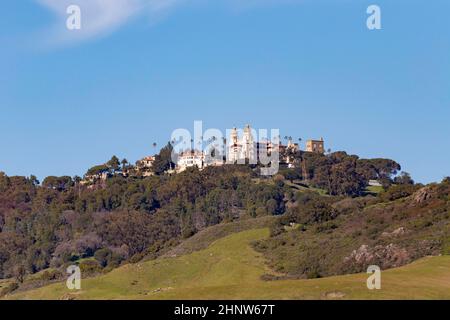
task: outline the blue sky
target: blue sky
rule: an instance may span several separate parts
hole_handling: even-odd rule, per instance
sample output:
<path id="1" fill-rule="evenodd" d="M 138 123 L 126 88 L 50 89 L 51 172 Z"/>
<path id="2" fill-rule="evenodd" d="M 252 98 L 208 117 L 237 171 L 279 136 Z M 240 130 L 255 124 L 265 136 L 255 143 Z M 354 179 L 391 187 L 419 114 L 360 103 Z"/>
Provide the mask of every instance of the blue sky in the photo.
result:
<path id="1" fill-rule="evenodd" d="M 81 175 L 92 165 L 104 162 L 114 154 L 132 161 L 154 152 L 151 143 L 165 144 L 174 128 L 193 129 L 193 120 L 203 120 L 205 128 L 225 129 L 250 123 L 256 128 L 279 128 L 282 134 L 306 139 L 324 137 L 327 149 L 342 150 L 365 157 L 385 157 L 395 159 L 419 182 L 439 181 L 450 172 L 448 166 L 450 155 L 450 26 L 448 20 L 450 4 L 447 0 L 422 1 L 386 0 L 278 0 L 216 0 L 22 0 L 0 2 L 0 109 L 2 117 L 0 129 L 0 170 L 10 175 L 36 175 L 41 179 L 48 175 Z M 64 6 L 68 3 L 80 4 L 82 11 L 82 32 L 65 30 Z M 373 3 L 379 5 L 382 13 L 382 30 L 369 31 L 366 26 L 366 8 Z"/>

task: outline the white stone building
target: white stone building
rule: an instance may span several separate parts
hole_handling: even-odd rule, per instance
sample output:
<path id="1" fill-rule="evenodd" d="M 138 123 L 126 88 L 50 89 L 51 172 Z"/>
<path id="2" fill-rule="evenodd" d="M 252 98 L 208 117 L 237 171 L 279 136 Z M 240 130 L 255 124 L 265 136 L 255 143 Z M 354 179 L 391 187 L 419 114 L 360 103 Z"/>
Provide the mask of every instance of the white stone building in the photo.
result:
<path id="1" fill-rule="evenodd" d="M 154 175 L 153 171 L 152 170 L 153 164 L 155 160 L 155 156 L 148 156 L 136 162 L 136 167 L 138 170 L 142 175 L 142 176 L 146 177 Z"/>
<path id="2" fill-rule="evenodd" d="M 199 169 L 203 169 L 204 167 L 205 156 L 203 152 L 197 150 L 194 150 L 190 151 L 186 151 L 179 154 L 178 157 L 176 167 L 176 171 L 178 172 L 182 172 L 186 170 L 187 168 L 192 167 L 198 167 Z"/>

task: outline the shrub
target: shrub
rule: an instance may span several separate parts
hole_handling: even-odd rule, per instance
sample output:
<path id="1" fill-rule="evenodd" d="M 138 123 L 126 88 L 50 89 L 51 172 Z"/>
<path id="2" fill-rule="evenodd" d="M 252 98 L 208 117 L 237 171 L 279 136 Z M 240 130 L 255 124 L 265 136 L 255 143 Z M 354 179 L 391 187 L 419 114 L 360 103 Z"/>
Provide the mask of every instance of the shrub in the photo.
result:
<path id="1" fill-rule="evenodd" d="M 319 225 L 315 228 L 315 232 L 318 233 L 320 233 L 334 230 L 335 229 L 339 227 L 334 223 L 332 222 L 327 222 Z"/>
<path id="2" fill-rule="evenodd" d="M 61 277 L 61 272 L 55 269 L 48 269 L 43 272 L 40 278 L 41 280 L 46 281 L 50 281 L 55 280 Z"/>
<path id="3" fill-rule="evenodd" d="M 279 220 L 277 220 L 271 225 L 270 230 L 270 237 L 274 237 L 279 235 L 285 232 L 285 228 L 284 227 Z"/>
<path id="4" fill-rule="evenodd" d="M 450 255 L 450 236 L 449 236 L 443 240 L 442 250 L 442 254 L 445 255 Z"/>
<path id="5" fill-rule="evenodd" d="M 19 286 L 18 282 L 13 282 L 6 286 L 6 287 L 1 289 L 0 292 L 0 297 L 11 293 L 19 288 Z"/>
<path id="6" fill-rule="evenodd" d="M 95 274 L 101 272 L 102 268 L 100 264 L 95 260 L 91 259 L 88 259 L 80 261 L 79 265 L 82 275 L 88 275 Z"/>
<path id="7" fill-rule="evenodd" d="M 256 216 L 259 217 L 267 215 L 267 211 L 264 207 L 260 207 L 256 209 Z"/>
<path id="8" fill-rule="evenodd" d="M 406 197 L 410 196 L 411 195 L 420 188 L 419 186 L 407 184 L 404 184 L 400 185 L 395 185 L 389 188 L 385 191 L 380 193 L 379 196 L 382 201 L 392 201 Z"/>

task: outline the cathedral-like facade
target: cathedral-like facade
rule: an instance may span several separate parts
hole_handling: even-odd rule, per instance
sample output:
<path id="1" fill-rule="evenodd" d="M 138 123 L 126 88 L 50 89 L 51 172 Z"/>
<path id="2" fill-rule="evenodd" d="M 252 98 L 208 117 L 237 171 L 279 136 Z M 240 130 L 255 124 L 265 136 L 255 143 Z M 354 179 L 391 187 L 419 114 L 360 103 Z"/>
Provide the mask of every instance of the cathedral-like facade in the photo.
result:
<path id="1" fill-rule="evenodd" d="M 246 161 L 256 164 L 257 158 L 257 151 L 256 142 L 253 135 L 250 125 L 246 125 L 243 131 L 243 135 L 241 139 L 239 137 L 237 128 L 233 128 L 230 135 L 230 140 L 228 144 L 227 161 L 229 163 L 243 163 Z"/>

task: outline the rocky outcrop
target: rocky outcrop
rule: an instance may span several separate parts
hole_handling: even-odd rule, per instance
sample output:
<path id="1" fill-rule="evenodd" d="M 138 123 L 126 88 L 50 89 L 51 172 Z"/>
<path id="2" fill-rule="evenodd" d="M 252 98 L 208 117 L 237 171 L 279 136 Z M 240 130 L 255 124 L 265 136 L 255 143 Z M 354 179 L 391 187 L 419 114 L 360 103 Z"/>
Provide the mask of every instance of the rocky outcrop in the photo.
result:
<path id="1" fill-rule="evenodd" d="M 397 229 L 396 229 L 392 232 L 384 232 L 380 235 L 385 238 L 389 238 L 398 237 L 403 235 L 406 234 L 407 230 L 405 229 L 407 228 L 401 227 Z"/>
<path id="2" fill-rule="evenodd" d="M 344 263 L 350 270 L 363 271 L 370 265 L 376 265 L 383 269 L 398 267 L 410 262 L 411 258 L 407 250 L 392 243 L 386 246 L 380 245 L 371 248 L 369 245 L 361 245 L 358 249 L 353 251 L 350 255 L 344 258 Z"/>
<path id="3" fill-rule="evenodd" d="M 416 204 L 421 204 L 432 198 L 433 198 L 433 191 L 431 187 L 424 187 L 415 192 L 412 196 L 413 202 Z"/>

